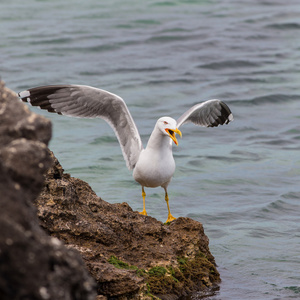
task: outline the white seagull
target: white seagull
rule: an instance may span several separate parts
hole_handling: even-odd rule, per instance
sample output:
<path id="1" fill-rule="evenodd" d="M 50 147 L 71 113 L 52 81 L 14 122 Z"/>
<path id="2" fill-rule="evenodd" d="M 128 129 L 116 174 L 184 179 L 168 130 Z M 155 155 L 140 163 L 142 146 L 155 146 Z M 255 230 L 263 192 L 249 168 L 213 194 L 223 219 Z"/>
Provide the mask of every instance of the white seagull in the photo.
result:
<path id="1" fill-rule="evenodd" d="M 120 144 L 128 169 L 133 170 L 133 177 L 142 186 L 143 210 L 140 214 L 147 215 L 145 204 L 145 198 L 146 194 L 144 188 L 149 187 L 153 188 L 160 186 L 165 189 L 165 200 L 167 204 L 168 212 L 168 217 L 166 222 L 170 222 L 175 219 L 170 212 L 167 188 L 175 171 L 175 163 L 172 152 L 172 140 L 177 146 L 178 144 L 175 133 L 182 135 L 178 128 L 185 123 L 192 122 L 197 125 L 208 127 L 215 127 L 219 125 L 227 124 L 233 120 L 233 116 L 228 106 L 222 101 L 215 99 L 196 104 L 184 113 L 178 120 L 168 117 L 163 117 L 157 120 L 156 124 L 148 141 L 146 148 L 144 149 L 137 127 L 123 99 L 116 95 L 107 91 L 88 86 L 80 85 L 52 85 L 32 88 L 19 93 L 19 97 L 25 102 L 49 111 L 67 116 L 87 118 L 101 118 L 108 122 L 114 131 Z"/>

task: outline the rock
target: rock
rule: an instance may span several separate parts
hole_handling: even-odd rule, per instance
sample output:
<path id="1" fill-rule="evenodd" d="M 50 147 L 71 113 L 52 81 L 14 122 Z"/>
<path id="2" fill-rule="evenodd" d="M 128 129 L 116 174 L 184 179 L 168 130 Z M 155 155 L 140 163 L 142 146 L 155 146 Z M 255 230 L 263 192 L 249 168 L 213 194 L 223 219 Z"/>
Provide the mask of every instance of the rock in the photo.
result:
<path id="1" fill-rule="evenodd" d="M 51 136 L 51 123 L 43 117 L 31 113 L 0 81 L 0 227 L 0 299 L 94 299 L 98 300 L 117 299 L 149 299 L 157 297 L 164 299 L 177 299 L 182 296 L 198 291 L 206 294 L 216 287 L 220 279 L 214 259 L 209 250 L 208 239 L 204 233 L 202 224 L 187 218 L 179 218 L 170 224 L 164 224 L 149 216 L 143 216 L 133 211 L 127 203 L 109 204 L 97 196 L 88 184 L 65 173 L 58 161 L 46 146 Z M 86 267 L 96 282 L 98 296 L 94 292 L 94 283 L 87 271 Z M 49 170 L 44 178 L 44 170 Z"/>
<path id="2" fill-rule="evenodd" d="M 65 173 L 57 159 L 53 156 L 55 163 L 46 176 L 45 186 L 42 192 L 35 202 L 42 227 L 51 235 L 63 241 L 71 248 L 77 249 L 81 254 L 90 272 L 97 282 L 98 294 L 108 298 L 121 299 L 143 299 L 153 295 L 163 299 L 177 299 L 194 291 L 207 291 L 215 288 L 220 279 L 214 259 L 209 250 L 207 237 L 204 233 L 202 224 L 188 218 L 179 218 L 170 224 L 164 224 L 149 216 L 144 216 L 133 211 L 127 203 L 115 204 L 109 204 L 97 196 L 88 184 Z"/>
<path id="3" fill-rule="evenodd" d="M 87 271 L 83 261 L 77 251 L 67 248 L 57 238 L 48 236 L 40 227 L 36 209 L 32 204 L 40 192 L 44 182 L 44 173 L 53 163 L 48 151 L 47 144 L 51 136 L 51 125 L 50 121 L 38 115 L 31 113 L 27 107 L 19 101 L 15 94 L 5 87 L 0 79 L 0 229 L 0 300 L 27 299 L 95 299 L 95 283 Z"/>

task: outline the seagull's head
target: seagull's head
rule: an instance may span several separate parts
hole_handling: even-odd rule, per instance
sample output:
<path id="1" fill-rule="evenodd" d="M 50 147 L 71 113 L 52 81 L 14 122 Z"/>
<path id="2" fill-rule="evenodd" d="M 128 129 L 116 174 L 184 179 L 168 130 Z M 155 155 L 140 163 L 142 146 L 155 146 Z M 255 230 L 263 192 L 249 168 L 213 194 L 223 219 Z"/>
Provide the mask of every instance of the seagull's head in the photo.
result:
<path id="1" fill-rule="evenodd" d="M 173 140 L 176 145 L 178 145 L 178 142 L 176 138 L 175 133 L 180 134 L 178 135 L 182 136 L 182 134 L 178 128 L 177 130 L 177 122 L 173 118 L 167 117 L 162 117 L 157 121 L 157 125 L 162 134 L 168 136 Z"/>

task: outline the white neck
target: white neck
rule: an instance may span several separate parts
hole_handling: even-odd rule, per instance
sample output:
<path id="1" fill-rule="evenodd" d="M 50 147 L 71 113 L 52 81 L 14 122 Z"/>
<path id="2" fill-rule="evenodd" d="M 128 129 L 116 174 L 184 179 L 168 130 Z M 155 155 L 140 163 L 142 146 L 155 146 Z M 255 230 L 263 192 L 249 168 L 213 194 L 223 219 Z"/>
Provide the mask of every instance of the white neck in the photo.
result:
<path id="1" fill-rule="evenodd" d="M 146 149 L 151 149 L 155 150 L 162 149 L 167 149 L 172 152 L 172 144 L 170 141 L 170 137 L 166 135 L 163 134 L 157 126 L 156 125 L 148 141 Z"/>

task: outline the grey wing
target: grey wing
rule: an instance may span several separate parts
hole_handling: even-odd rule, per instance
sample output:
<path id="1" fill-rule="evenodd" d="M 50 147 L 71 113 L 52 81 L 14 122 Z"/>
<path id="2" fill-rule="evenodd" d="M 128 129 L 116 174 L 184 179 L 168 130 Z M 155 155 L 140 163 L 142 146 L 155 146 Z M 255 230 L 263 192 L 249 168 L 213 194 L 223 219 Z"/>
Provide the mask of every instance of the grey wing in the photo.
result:
<path id="1" fill-rule="evenodd" d="M 109 92 L 88 86 L 78 85 L 54 85 L 52 86 L 43 86 L 30 89 L 19 93 L 19 97 L 25 102 L 29 103 L 33 106 L 37 106 L 48 111 L 68 116 L 88 118 L 95 118 L 99 117 L 108 122 L 115 132 L 120 144 L 124 158 L 129 169 L 133 169 L 138 159 L 140 153 L 143 147 L 138 130 L 124 100 L 118 96 Z"/>
<path id="2" fill-rule="evenodd" d="M 190 122 L 194 123 L 194 124 L 206 127 L 215 127 L 219 125 L 227 124 L 233 120 L 233 116 L 228 106 L 223 102 L 219 100 L 215 99 L 213 100 L 209 100 L 195 105 L 185 112 L 177 121 L 177 127 L 179 128 L 182 124 Z"/>

